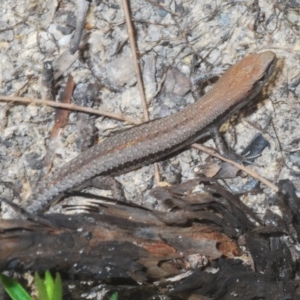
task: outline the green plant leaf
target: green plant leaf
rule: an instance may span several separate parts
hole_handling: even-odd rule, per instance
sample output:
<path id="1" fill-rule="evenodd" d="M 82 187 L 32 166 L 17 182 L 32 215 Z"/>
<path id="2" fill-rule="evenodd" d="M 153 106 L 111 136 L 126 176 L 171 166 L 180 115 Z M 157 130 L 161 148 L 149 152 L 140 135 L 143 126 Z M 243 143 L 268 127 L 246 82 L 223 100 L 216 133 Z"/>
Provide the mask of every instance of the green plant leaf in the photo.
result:
<path id="1" fill-rule="evenodd" d="M 0 280 L 9 296 L 14 300 L 32 300 L 32 298 L 30 296 L 20 284 L 15 280 L 11 278 L 4 275 L 5 274 L 0 274 Z"/>
<path id="2" fill-rule="evenodd" d="M 40 300 L 49 300 L 49 298 L 47 294 L 46 288 L 44 283 L 36 271 L 34 277 L 35 278 L 35 282 L 38 292 Z"/>
<path id="3" fill-rule="evenodd" d="M 45 273 L 45 281 L 44 283 L 49 300 L 52 300 L 53 299 L 54 285 L 54 281 L 50 272 L 47 270 Z"/>
<path id="4" fill-rule="evenodd" d="M 117 300 L 118 298 L 118 292 L 116 292 L 113 294 L 112 295 L 109 300 Z"/>
<path id="5" fill-rule="evenodd" d="M 62 300 L 62 284 L 61 277 L 59 273 L 56 273 L 55 282 L 54 281 L 53 298 L 50 300 Z"/>

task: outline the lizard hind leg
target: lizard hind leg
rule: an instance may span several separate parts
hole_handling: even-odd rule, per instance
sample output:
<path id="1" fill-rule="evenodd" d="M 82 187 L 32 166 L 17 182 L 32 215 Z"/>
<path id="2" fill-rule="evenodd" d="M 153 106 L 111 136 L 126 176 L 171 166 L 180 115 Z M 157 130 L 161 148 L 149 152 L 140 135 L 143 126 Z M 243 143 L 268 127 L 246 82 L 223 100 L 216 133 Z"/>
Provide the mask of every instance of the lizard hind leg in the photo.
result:
<path id="1" fill-rule="evenodd" d="M 111 190 L 112 194 L 112 198 L 113 198 L 120 201 L 126 201 L 126 199 L 124 195 L 124 192 L 123 187 L 120 182 L 118 182 L 115 178 L 107 176 L 102 176 L 100 175 L 95 177 L 90 180 L 90 186 L 94 187 L 98 189 Z"/>
<path id="2" fill-rule="evenodd" d="M 127 201 L 124 195 L 123 186 L 117 180 L 112 177 L 100 175 L 98 175 L 84 182 L 75 188 L 55 198 L 55 200 L 51 202 L 51 206 L 52 205 L 62 200 L 63 198 L 68 197 L 82 191 L 84 189 L 93 187 L 100 190 L 111 190 L 112 196 L 110 197 L 117 201 L 123 202 L 127 202 Z M 90 205 L 94 206 L 93 205 L 94 201 L 89 198 L 88 202 L 83 205 L 67 205 L 64 207 L 68 210 L 72 210 L 76 207 L 88 211 L 86 204 L 91 209 Z"/>

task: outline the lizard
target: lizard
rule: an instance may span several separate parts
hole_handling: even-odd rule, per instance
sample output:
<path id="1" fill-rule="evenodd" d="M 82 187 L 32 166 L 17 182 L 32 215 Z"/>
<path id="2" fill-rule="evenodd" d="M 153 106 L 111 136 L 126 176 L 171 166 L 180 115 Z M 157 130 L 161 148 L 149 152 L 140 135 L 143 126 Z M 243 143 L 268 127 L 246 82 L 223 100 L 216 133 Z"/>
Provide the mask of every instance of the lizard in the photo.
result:
<path id="1" fill-rule="evenodd" d="M 130 128 L 122 132 L 113 135 L 83 152 L 66 164 L 59 170 L 41 181 L 30 197 L 21 204 L 22 208 L 33 214 L 40 213 L 58 198 L 82 186 L 88 186 L 105 176 L 117 176 L 138 168 L 152 163 L 181 150 L 204 137 L 215 134 L 224 121 L 234 113 L 249 102 L 260 92 L 272 73 L 276 63 L 276 56 L 271 50 L 259 53 L 254 53 L 247 56 L 228 69 L 212 88 L 202 97 L 179 112 L 164 118 L 153 120 Z"/>

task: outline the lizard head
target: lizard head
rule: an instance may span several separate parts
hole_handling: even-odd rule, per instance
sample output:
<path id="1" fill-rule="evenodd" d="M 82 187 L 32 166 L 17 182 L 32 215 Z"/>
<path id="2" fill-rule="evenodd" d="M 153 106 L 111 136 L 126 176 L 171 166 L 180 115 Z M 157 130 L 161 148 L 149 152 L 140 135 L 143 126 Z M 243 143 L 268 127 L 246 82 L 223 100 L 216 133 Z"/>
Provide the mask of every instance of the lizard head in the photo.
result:
<path id="1" fill-rule="evenodd" d="M 270 51 L 266 51 L 266 52 L 250 54 L 244 58 L 239 62 L 230 68 L 224 75 L 221 79 L 222 80 L 226 81 L 233 93 L 237 92 L 237 97 L 240 99 L 250 100 L 256 96 L 261 90 L 271 75 L 274 69 L 276 62 L 276 55 Z"/>

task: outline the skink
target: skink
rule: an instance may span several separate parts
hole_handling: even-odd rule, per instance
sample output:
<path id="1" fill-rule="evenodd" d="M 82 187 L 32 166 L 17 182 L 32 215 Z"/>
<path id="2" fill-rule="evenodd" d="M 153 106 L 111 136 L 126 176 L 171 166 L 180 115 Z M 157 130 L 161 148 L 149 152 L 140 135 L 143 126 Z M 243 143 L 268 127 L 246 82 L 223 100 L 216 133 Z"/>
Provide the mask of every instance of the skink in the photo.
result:
<path id="1" fill-rule="evenodd" d="M 32 194 L 21 206 L 31 213 L 40 213 L 59 196 L 71 191 L 85 182 L 99 175 L 108 176 L 117 176 L 159 160 L 197 141 L 220 126 L 226 119 L 256 96 L 261 90 L 273 71 L 276 61 L 276 55 L 270 51 L 249 55 L 227 70 L 214 86 L 199 100 L 179 112 L 168 117 L 151 121 L 131 128 L 108 138 L 84 152 L 63 166 L 60 170 L 41 182 Z"/>

